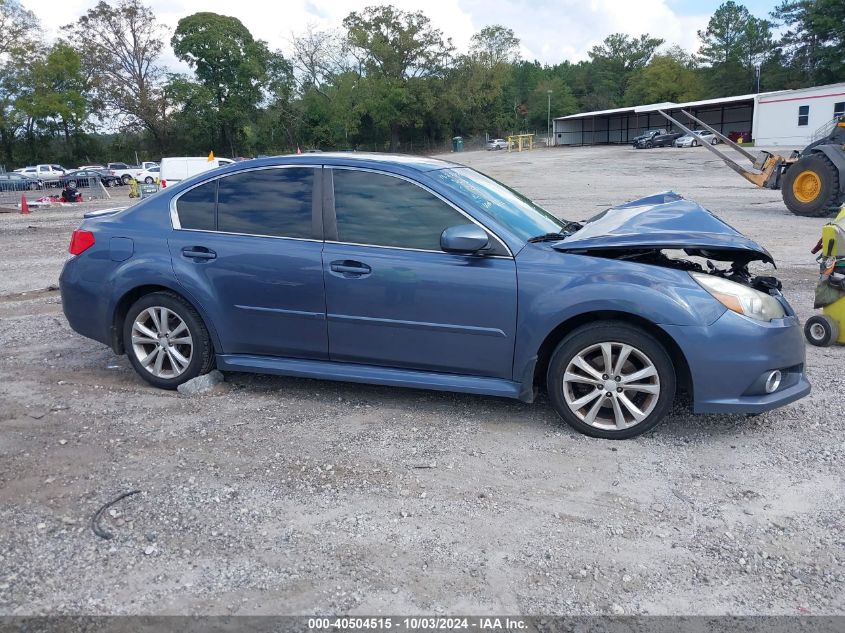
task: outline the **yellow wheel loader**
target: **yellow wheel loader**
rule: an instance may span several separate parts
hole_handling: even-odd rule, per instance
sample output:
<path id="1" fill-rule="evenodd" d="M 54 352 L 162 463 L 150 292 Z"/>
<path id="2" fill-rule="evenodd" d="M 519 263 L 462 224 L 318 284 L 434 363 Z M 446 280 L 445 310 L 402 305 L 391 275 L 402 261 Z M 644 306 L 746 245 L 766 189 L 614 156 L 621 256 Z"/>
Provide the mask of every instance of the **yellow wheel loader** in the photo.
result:
<path id="1" fill-rule="evenodd" d="M 837 117 L 817 132 L 815 140 L 800 152 L 794 151 L 787 157 L 761 150 L 755 155 L 750 152 L 686 111 L 681 111 L 687 118 L 714 134 L 721 141 L 738 152 L 751 162 L 751 169 L 744 167 L 724 153 L 714 145 L 703 143 L 706 148 L 715 154 L 737 173 L 758 187 L 781 190 L 784 203 L 792 213 L 802 216 L 824 216 L 838 209 L 845 201 L 845 116 Z M 657 111 L 685 133 L 692 134 L 692 130 L 662 110 Z"/>

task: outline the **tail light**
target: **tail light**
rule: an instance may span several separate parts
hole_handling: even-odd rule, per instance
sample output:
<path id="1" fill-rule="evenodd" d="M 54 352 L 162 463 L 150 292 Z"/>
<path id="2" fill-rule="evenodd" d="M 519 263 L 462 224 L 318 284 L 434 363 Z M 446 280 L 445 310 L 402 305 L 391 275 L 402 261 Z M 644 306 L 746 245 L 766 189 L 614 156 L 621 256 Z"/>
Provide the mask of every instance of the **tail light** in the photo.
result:
<path id="1" fill-rule="evenodd" d="M 89 231 L 78 229 L 73 232 L 68 250 L 71 255 L 78 256 L 95 244 L 95 235 Z"/>
<path id="2" fill-rule="evenodd" d="M 165 188 L 167 185 L 167 184 L 166 180 L 162 179 L 160 182 L 160 184 L 161 188 Z"/>

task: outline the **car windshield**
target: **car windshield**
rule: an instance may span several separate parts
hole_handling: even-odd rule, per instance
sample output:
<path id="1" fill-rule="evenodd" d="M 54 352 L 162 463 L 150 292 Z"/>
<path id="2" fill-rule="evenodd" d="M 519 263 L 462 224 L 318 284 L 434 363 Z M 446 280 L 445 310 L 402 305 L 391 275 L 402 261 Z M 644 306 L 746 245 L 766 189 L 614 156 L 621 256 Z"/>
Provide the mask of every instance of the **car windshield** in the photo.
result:
<path id="1" fill-rule="evenodd" d="M 438 170 L 429 174 L 434 178 L 454 189 L 462 196 L 468 199 L 523 240 L 550 233 L 560 233 L 568 224 L 556 218 L 521 194 L 497 181 L 468 168 L 462 167 Z"/>

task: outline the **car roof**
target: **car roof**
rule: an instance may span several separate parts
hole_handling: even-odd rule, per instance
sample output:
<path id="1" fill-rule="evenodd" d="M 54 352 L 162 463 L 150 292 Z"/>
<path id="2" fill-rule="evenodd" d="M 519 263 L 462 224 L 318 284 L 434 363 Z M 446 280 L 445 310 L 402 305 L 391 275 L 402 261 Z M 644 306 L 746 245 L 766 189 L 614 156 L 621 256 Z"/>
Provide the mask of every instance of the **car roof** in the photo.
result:
<path id="1" fill-rule="evenodd" d="M 463 167 L 456 163 L 424 156 L 418 156 L 395 154 L 358 152 L 323 152 L 317 153 L 284 155 L 238 162 L 226 166 L 227 171 L 238 171 L 244 168 L 285 164 L 295 164 L 299 163 L 312 165 L 316 164 L 346 166 L 368 167 L 376 169 L 393 167 L 413 171 L 425 172 L 454 167 Z"/>

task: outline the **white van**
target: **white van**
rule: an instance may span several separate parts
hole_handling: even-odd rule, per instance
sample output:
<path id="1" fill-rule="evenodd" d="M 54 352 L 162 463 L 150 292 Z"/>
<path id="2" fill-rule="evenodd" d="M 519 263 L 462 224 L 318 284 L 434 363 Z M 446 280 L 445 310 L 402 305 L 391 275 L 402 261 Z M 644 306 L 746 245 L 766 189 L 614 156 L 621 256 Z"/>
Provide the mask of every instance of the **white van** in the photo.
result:
<path id="1" fill-rule="evenodd" d="M 160 171 L 161 187 L 171 186 L 183 180 L 212 169 L 233 163 L 234 161 L 224 158 L 216 158 L 210 161 L 205 157 L 164 157 L 160 164 Z"/>

